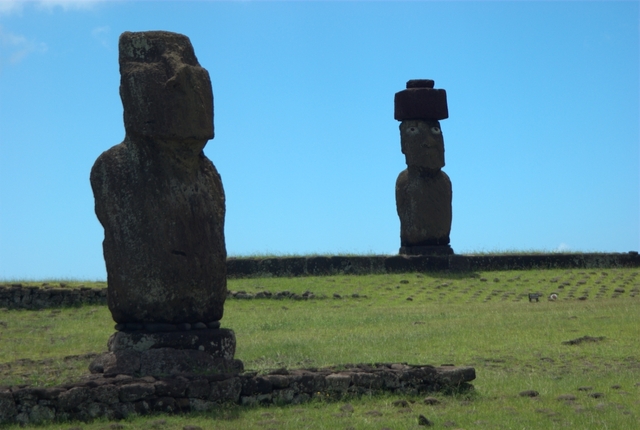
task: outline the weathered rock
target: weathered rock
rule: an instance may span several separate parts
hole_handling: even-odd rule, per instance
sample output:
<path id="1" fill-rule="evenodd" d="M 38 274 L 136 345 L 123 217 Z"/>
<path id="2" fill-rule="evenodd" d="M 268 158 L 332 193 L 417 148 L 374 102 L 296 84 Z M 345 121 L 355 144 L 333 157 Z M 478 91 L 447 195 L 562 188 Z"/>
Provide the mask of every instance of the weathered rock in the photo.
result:
<path id="1" fill-rule="evenodd" d="M 119 398 L 121 402 L 133 402 L 144 399 L 150 398 L 155 392 L 155 388 L 153 384 L 143 383 L 133 383 L 124 385 L 119 388 Z"/>
<path id="2" fill-rule="evenodd" d="M 441 169 L 445 164 L 444 153 L 444 142 L 439 120 L 448 117 L 445 91 L 433 89 L 434 82 L 430 80 L 412 80 L 407 83 L 407 89 L 396 94 L 395 103 L 395 118 L 402 121 L 400 125 L 401 148 L 408 168 L 400 173 L 396 182 L 396 204 L 401 226 L 401 254 L 426 255 L 445 255 L 454 253 L 449 246 L 452 217 L 452 191 L 450 179 Z"/>
<path id="3" fill-rule="evenodd" d="M 214 374 L 228 372 L 236 372 L 244 370 L 241 360 L 227 359 L 206 351 L 194 349 L 155 348 L 138 351 L 131 349 L 126 349 L 105 353 L 99 356 L 90 364 L 89 368 L 92 373 L 102 373 L 106 376 L 125 375 L 148 375 L 157 376 L 174 375 L 186 373 L 197 373 Z"/>
<path id="4" fill-rule="evenodd" d="M 418 420 L 418 425 L 425 426 L 433 426 L 433 422 L 428 419 L 423 415 L 419 415 Z"/>
<path id="5" fill-rule="evenodd" d="M 401 226 L 401 247 L 448 246 L 450 241 L 450 233 L 452 218 L 452 210 L 451 206 L 452 194 L 451 182 L 446 173 L 439 171 L 432 173 L 420 168 L 410 166 L 399 175 L 396 184 L 396 198 L 397 210 Z M 449 254 L 452 252 L 443 252 Z"/>
<path id="6" fill-rule="evenodd" d="M 208 72 L 200 66 L 188 38 L 180 34 L 165 32 L 124 32 L 119 40 L 121 81 L 120 92 L 123 104 L 126 135 L 124 141 L 100 155 L 91 170 L 91 183 L 95 199 L 96 214 L 105 231 L 103 247 L 108 279 L 108 306 L 116 323 L 168 323 L 173 324 L 218 321 L 223 317 L 223 306 L 226 296 L 226 253 L 224 235 L 225 198 L 220 177 L 213 164 L 204 155 L 203 148 L 214 135 L 213 120 L 213 96 Z"/>
<path id="7" fill-rule="evenodd" d="M 417 366 L 397 363 L 393 364 L 373 364 L 347 365 L 320 369 L 276 370 L 267 375 L 258 375 L 254 372 L 248 373 L 215 374 L 189 373 L 157 380 L 152 376 L 136 377 L 121 375 L 114 377 L 93 375 L 78 383 L 72 383 L 50 388 L 20 388 L 0 389 L 0 423 L 20 423 L 24 425 L 52 420 L 59 421 L 79 420 L 88 421 L 102 416 L 108 420 L 121 419 L 134 414 L 148 414 L 158 411 L 171 413 L 209 410 L 224 402 L 230 402 L 243 405 L 272 404 L 295 404 L 305 402 L 319 395 L 340 398 L 385 391 L 401 394 L 411 393 L 415 394 L 432 392 L 439 389 L 458 388 L 476 378 L 472 368 Z M 341 410 L 348 412 L 346 405 Z"/>
<path id="8" fill-rule="evenodd" d="M 468 381 L 474 380 L 476 378 L 475 369 L 472 367 L 464 367 L 444 366 L 437 368 L 437 377 L 436 379 L 437 383 L 442 386 L 448 386 L 453 387 L 458 386 Z"/>
<path id="9" fill-rule="evenodd" d="M 210 394 L 211 388 L 209 382 L 205 379 L 196 379 L 198 380 L 191 381 L 188 385 L 186 392 L 186 396 L 190 398 L 199 398 L 206 399 Z"/>
<path id="10" fill-rule="evenodd" d="M 274 389 L 278 389 L 287 388 L 289 385 L 289 381 L 285 376 L 281 375 L 266 375 L 265 377 L 271 384 Z"/>
<path id="11" fill-rule="evenodd" d="M 346 392 L 349 387 L 351 383 L 351 377 L 347 374 L 343 374 L 338 373 L 334 374 L 331 374 L 326 377 L 326 386 L 328 391 L 333 392 Z"/>
<path id="12" fill-rule="evenodd" d="M 406 85 L 406 89 L 395 94 L 394 103 L 394 119 L 401 121 L 411 119 L 422 119 L 427 118 L 440 120 L 448 118 L 448 111 L 446 93 L 445 89 L 434 89 L 434 81 L 426 79 L 409 80 Z"/>
<path id="13" fill-rule="evenodd" d="M 104 385 L 96 387 L 93 391 L 93 399 L 97 402 L 108 404 L 115 404 L 119 402 L 119 394 L 118 390 L 115 386 L 111 385 Z"/>
<path id="14" fill-rule="evenodd" d="M 539 392 L 535 390 L 524 390 L 519 393 L 519 396 L 524 397 L 537 397 L 539 396 Z"/>
<path id="15" fill-rule="evenodd" d="M 401 150 L 405 157 L 405 161 L 408 166 L 413 166 L 432 171 L 432 175 L 445 166 L 445 153 L 443 135 L 441 130 L 439 121 L 435 120 L 407 120 L 400 123 Z"/>
<path id="16" fill-rule="evenodd" d="M 13 396 L 9 390 L 0 389 L 0 424 L 8 423 L 12 421 L 16 417 L 17 413 L 16 405 Z"/>
<path id="17" fill-rule="evenodd" d="M 428 397 L 426 397 L 423 401 L 424 404 L 429 405 L 436 405 L 442 403 L 437 398 L 430 396 Z"/>
<path id="18" fill-rule="evenodd" d="M 37 424 L 44 423 L 51 421 L 55 418 L 55 412 L 54 408 L 46 406 L 40 405 L 35 405 L 29 413 L 29 422 Z"/>
<path id="19" fill-rule="evenodd" d="M 146 350 L 158 348 L 164 348 L 191 349 L 209 352 L 216 356 L 229 360 L 233 359 L 235 352 L 236 341 L 234 331 L 227 329 L 200 329 L 202 330 L 167 332 L 116 332 L 109 338 L 108 345 L 109 351 L 114 352 L 129 349 L 140 352 Z"/>
<path id="20" fill-rule="evenodd" d="M 158 381 L 154 384 L 155 386 L 155 391 L 158 396 L 177 397 L 183 397 L 187 388 L 188 384 L 188 380 L 184 378 L 178 377 L 176 378 L 166 379 Z"/>
<path id="21" fill-rule="evenodd" d="M 209 398 L 210 401 L 221 402 L 232 402 L 237 403 L 239 400 L 242 387 L 242 378 L 234 377 L 219 382 L 213 385 L 211 391 Z"/>
<path id="22" fill-rule="evenodd" d="M 76 408 L 82 403 L 89 400 L 91 397 L 91 393 L 88 387 L 76 387 L 61 393 L 58 397 L 58 408 L 64 411 L 68 411 L 72 410 Z"/>
<path id="23" fill-rule="evenodd" d="M 100 354 L 90 363 L 89 367 L 90 373 L 103 373 L 107 376 L 126 375 L 133 375 L 140 372 L 140 355 L 138 352 L 131 350 L 120 350 L 122 351 L 111 352 Z"/>

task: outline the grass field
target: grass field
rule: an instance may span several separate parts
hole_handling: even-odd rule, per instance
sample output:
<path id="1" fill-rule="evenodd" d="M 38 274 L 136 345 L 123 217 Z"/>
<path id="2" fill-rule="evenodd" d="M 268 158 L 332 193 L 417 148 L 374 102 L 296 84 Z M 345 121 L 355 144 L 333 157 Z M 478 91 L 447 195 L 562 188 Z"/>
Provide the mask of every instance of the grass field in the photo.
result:
<path id="1" fill-rule="evenodd" d="M 464 395 L 434 395 L 441 403 L 427 406 L 421 397 L 379 396 L 336 402 L 319 400 L 300 406 L 243 408 L 228 405 L 208 414 L 140 417 L 116 423 L 105 422 L 57 424 L 43 427 L 49 429 L 67 429 L 78 426 L 84 429 L 180 429 L 188 425 L 219 429 L 418 429 L 418 415 L 423 415 L 435 423 L 434 428 L 469 429 L 637 429 L 640 417 L 640 269 L 506 271 L 463 274 L 436 273 L 288 278 L 257 278 L 229 280 L 229 290 L 251 293 L 268 292 L 313 293 L 315 299 L 228 299 L 222 326 L 234 329 L 238 340 L 236 357 L 244 361 L 246 369 L 262 371 L 279 367 L 298 368 L 352 363 L 395 362 L 467 365 L 476 367 L 475 390 Z M 114 328 L 107 307 L 87 306 L 75 308 L 36 311 L 0 310 L 0 385 L 24 384 L 53 385 L 78 377 L 85 372 L 92 353 L 106 351 L 106 341 Z M 540 302 L 529 303 L 528 293 L 541 293 Z M 523 390 L 537 390 L 538 397 L 519 396 Z M 550 293 L 558 293 L 557 301 L 546 300 Z M 588 336 L 590 341 L 565 343 Z M 407 405 L 394 406 L 398 400 L 407 400 Z"/>

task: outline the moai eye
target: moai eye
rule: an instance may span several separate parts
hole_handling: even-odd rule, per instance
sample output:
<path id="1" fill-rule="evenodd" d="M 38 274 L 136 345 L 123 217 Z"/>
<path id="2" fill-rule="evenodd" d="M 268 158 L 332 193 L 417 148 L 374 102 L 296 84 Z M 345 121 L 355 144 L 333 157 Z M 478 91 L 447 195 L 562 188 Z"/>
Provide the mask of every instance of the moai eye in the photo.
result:
<path id="1" fill-rule="evenodd" d="M 430 129 L 433 134 L 441 134 L 441 131 L 439 127 L 435 126 L 434 127 L 430 127 L 432 128 Z"/>
<path id="2" fill-rule="evenodd" d="M 415 135 L 419 133 L 419 131 L 418 127 L 410 127 L 407 129 L 407 133 L 410 135 Z"/>

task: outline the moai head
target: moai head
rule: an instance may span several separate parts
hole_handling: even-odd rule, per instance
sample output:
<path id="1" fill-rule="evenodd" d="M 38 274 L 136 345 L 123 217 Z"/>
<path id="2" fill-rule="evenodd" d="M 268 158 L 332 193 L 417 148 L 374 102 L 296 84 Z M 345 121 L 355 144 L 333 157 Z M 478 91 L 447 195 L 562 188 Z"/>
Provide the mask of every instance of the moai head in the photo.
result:
<path id="1" fill-rule="evenodd" d="M 448 118 L 448 113 L 445 90 L 433 88 L 434 80 L 421 79 L 408 81 L 405 90 L 396 93 L 394 103 L 395 109 L 394 116 L 396 120 L 402 121 L 400 127 L 402 153 L 406 155 L 406 165 L 431 170 L 439 170 L 445 165 L 444 156 L 444 142 L 439 120 Z"/>
<path id="2" fill-rule="evenodd" d="M 193 145 L 196 151 L 200 151 L 214 135 L 213 116 L 213 97 L 209 74 L 198 62 L 189 38 L 183 35 L 169 32 L 151 31 L 147 32 L 124 32 L 119 38 L 119 59 L 121 78 L 120 93 L 124 108 L 124 122 L 127 135 L 134 138 L 137 136 L 158 139 L 165 141 L 179 141 L 183 144 Z"/>
<path id="3" fill-rule="evenodd" d="M 438 170 L 445 166 L 444 153 L 444 141 L 439 121 L 435 120 L 407 120 L 400 123 L 401 143 L 402 152 L 405 156 L 407 165 L 419 167 L 434 170 Z"/>

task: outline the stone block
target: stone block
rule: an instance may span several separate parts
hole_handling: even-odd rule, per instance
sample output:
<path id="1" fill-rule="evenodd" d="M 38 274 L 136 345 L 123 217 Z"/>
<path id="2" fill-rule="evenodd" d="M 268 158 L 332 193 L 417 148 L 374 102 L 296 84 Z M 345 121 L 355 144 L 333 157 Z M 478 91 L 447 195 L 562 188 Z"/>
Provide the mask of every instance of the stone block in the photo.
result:
<path id="1" fill-rule="evenodd" d="M 329 257 L 321 256 L 314 257 L 307 257 L 307 270 L 308 274 L 313 275 L 327 275 L 332 273 L 332 263 Z"/>
<path id="2" fill-rule="evenodd" d="M 414 119 L 434 119 L 439 120 L 448 118 L 448 112 L 446 91 L 442 89 L 433 89 L 434 83 L 432 80 L 411 80 L 407 82 L 406 89 L 396 93 L 394 100 L 394 118 L 400 121 Z"/>
<path id="3" fill-rule="evenodd" d="M 381 389 L 383 385 L 383 381 L 381 377 L 377 373 L 361 372 L 356 372 L 351 375 L 352 382 L 356 386 L 361 387 L 372 390 L 377 390 Z"/>
<path id="4" fill-rule="evenodd" d="M 12 422 L 17 414 L 17 410 L 16 406 L 15 401 L 11 392 L 7 390 L 0 390 L 0 424 L 3 424 Z"/>
<path id="5" fill-rule="evenodd" d="M 446 386 L 458 386 L 463 383 L 473 381 L 476 377 L 475 369 L 472 367 L 439 367 L 437 374 L 436 383 Z"/>
<path id="6" fill-rule="evenodd" d="M 97 402 L 107 404 L 109 405 L 117 403 L 120 401 L 118 388 L 112 385 L 103 385 L 92 389 L 92 399 Z"/>
<path id="7" fill-rule="evenodd" d="M 266 375 L 264 378 L 268 380 L 271 384 L 274 389 L 278 389 L 287 388 L 289 385 L 289 380 L 286 376 L 282 375 Z"/>
<path id="8" fill-rule="evenodd" d="M 251 378 L 247 378 L 243 380 L 242 385 L 241 396 L 250 396 L 258 394 L 264 394 L 268 393 L 272 391 L 272 384 L 270 379 L 262 377 L 255 377 Z"/>
<path id="9" fill-rule="evenodd" d="M 180 377 L 174 378 L 169 378 L 158 381 L 155 382 L 155 390 L 157 395 L 161 397 L 167 396 L 170 397 L 184 397 L 189 381 L 185 379 Z"/>
<path id="10" fill-rule="evenodd" d="M 89 368 L 91 372 L 98 371 L 102 367 L 105 376 L 128 375 L 133 375 L 139 373 L 141 367 L 140 354 L 132 350 L 122 350 L 120 351 L 105 353 L 99 356 L 90 364 Z"/>
<path id="11" fill-rule="evenodd" d="M 54 408 L 39 405 L 35 405 L 29 413 L 29 422 L 35 424 L 40 424 L 52 421 L 55 417 L 55 412 Z"/>
<path id="12" fill-rule="evenodd" d="M 212 389 L 209 398 L 209 400 L 222 403 L 223 402 L 232 402 L 237 403 L 240 397 L 240 394 L 242 390 L 242 380 L 238 377 L 234 377 L 212 384 Z"/>
<path id="13" fill-rule="evenodd" d="M 161 397 L 150 400 L 151 409 L 155 411 L 171 413 L 177 410 L 176 400 L 172 397 Z"/>
<path id="14" fill-rule="evenodd" d="M 223 367 L 224 360 L 215 358 L 210 354 L 204 351 L 194 350 L 184 350 L 169 348 L 158 348 L 140 352 L 140 373 L 146 375 L 154 375 L 158 376 L 173 375 L 184 373 L 215 372 Z"/>
<path id="15" fill-rule="evenodd" d="M 119 387 L 119 398 L 121 402 L 135 402 L 141 400 L 146 399 L 152 396 L 155 392 L 155 388 L 153 384 L 143 383 L 133 383 L 129 384 L 123 385 Z"/>
<path id="16" fill-rule="evenodd" d="M 58 397 L 58 408 L 64 411 L 68 411 L 72 410 L 76 408 L 81 404 L 91 399 L 91 392 L 89 388 L 85 387 L 75 387 L 61 393 Z"/>
<path id="17" fill-rule="evenodd" d="M 206 399 L 210 395 L 211 389 L 209 382 L 205 379 L 198 379 L 189 382 L 187 386 L 186 392 L 186 396 L 190 398 L 199 398 Z"/>
<path id="18" fill-rule="evenodd" d="M 117 332 L 112 335 L 108 342 L 108 347 L 110 351 L 132 350 L 140 352 L 152 349 L 164 348 L 187 349 L 193 349 L 207 352 L 214 356 L 229 360 L 233 359 L 235 352 L 236 340 L 234 332 L 229 329 L 200 329 L 200 330 L 148 333 L 150 332 Z"/>
<path id="19" fill-rule="evenodd" d="M 346 392 L 350 385 L 352 380 L 351 375 L 347 374 L 332 374 L 328 375 L 325 379 L 326 383 L 326 387 L 328 391 L 337 392 Z"/>

